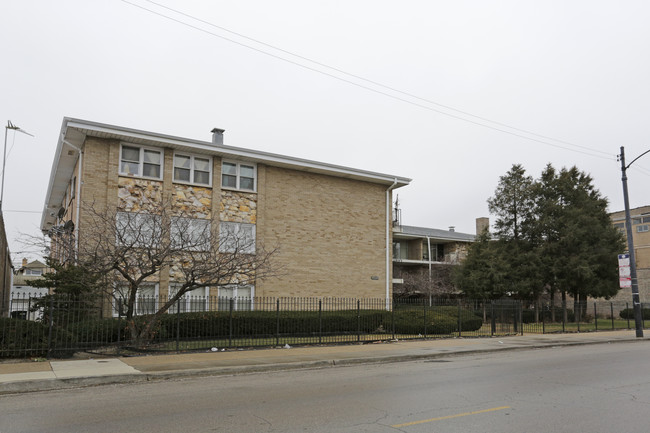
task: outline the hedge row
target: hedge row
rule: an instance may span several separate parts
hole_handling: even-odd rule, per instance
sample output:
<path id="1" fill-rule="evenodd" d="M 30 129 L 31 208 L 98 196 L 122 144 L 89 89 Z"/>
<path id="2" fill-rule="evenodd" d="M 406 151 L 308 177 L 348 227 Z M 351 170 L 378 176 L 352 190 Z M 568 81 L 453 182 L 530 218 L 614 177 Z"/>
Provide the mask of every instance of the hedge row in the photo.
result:
<path id="1" fill-rule="evenodd" d="M 163 315 L 159 320 L 154 332 L 154 339 L 161 340 L 176 338 L 177 334 L 183 339 L 243 337 L 263 337 L 276 336 L 279 328 L 280 335 L 299 337 L 303 336 L 353 334 L 360 332 L 365 334 L 380 333 L 391 333 L 394 319 L 395 332 L 399 334 L 425 334 L 424 312 L 422 308 L 408 308 L 399 310 L 394 313 L 374 310 L 323 312 L 234 311 L 231 316 L 228 312 L 200 312 Z M 81 341 L 118 342 L 118 335 L 123 341 L 126 334 L 126 321 L 114 319 L 100 319 L 76 323 L 68 328 Z M 458 331 L 458 309 L 454 307 L 437 307 L 426 311 L 426 334 L 447 334 Z M 482 326 L 482 318 L 466 310 L 461 310 L 461 331 L 475 331 Z"/>
<path id="2" fill-rule="evenodd" d="M 445 335 L 458 331 L 459 311 L 457 307 L 436 307 L 424 309 L 420 307 L 399 308 L 394 313 L 381 310 L 360 310 L 309 312 L 242 311 L 228 312 L 202 312 L 174 314 L 165 314 L 160 318 L 154 331 L 153 341 L 162 341 L 176 338 L 178 333 L 181 339 L 227 338 L 231 335 L 235 338 L 247 337 L 256 338 L 277 336 L 278 328 L 281 336 L 302 337 L 328 335 L 392 333 L 394 322 L 395 333 L 412 335 L 425 334 L 436 334 Z M 88 320 L 71 324 L 64 329 L 54 326 L 53 347 L 64 348 L 87 348 L 130 339 L 125 319 L 105 318 Z M 0 354 L 20 353 L 26 356 L 43 356 L 47 351 L 49 332 L 47 324 L 17 319 L 2 318 L 0 322 Z M 460 329 L 465 332 L 478 330 L 482 325 L 482 319 L 468 310 L 460 310 Z M 147 315 L 135 318 L 136 326 L 141 326 Z"/>

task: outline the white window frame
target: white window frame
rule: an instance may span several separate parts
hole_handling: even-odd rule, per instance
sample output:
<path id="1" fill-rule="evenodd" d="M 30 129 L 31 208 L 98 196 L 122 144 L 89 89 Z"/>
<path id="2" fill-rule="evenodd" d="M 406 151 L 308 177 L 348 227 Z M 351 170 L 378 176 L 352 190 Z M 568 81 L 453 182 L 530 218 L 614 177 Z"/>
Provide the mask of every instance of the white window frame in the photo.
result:
<path id="1" fill-rule="evenodd" d="M 179 152 L 174 152 L 172 166 L 172 178 L 174 183 L 193 185 L 199 186 L 210 187 L 212 186 L 213 168 L 213 160 L 211 156 L 193 154 L 189 153 Z M 176 179 L 176 157 L 179 156 L 186 157 L 190 158 L 190 180 L 188 181 Z M 195 169 L 194 162 L 195 158 L 204 159 L 208 159 L 208 184 L 197 182 L 195 180 Z"/>
<path id="2" fill-rule="evenodd" d="M 225 306 L 225 301 L 228 300 L 228 306 L 225 311 L 229 311 L 229 303 L 231 298 L 233 301 L 233 311 L 253 311 L 255 308 L 254 298 L 255 299 L 255 285 L 237 284 L 229 284 L 218 287 L 218 311 L 224 311 L 224 309 L 220 307 Z M 240 288 L 245 289 L 250 289 L 250 297 L 239 296 L 238 292 Z M 221 292 L 223 289 L 232 290 L 233 292 L 232 296 L 223 296 Z M 250 305 L 250 309 L 241 309 L 242 304 L 246 306 L 246 302 Z M 248 299 L 248 302 L 244 301 Z"/>
<path id="3" fill-rule="evenodd" d="M 255 254 L 256 248 L 256 224 L 247 223 L 220 221 L 219 224 L 219 252 L 226 253 L 232 253 L 236 251 L 245 254 Z M 250 229 L 251 235 L 251 240 L 245 237 L 243 239 L 240 234 L 243 228 Z"/>
<path id="4" fill-rule="evenodd" d="M 642 224 L 644 225 L 638 225 L 637 227 L 637 231 L 638 233 L 642 233 L 649 232 L 650 230 L 650 225 L 646 224 Z"/>
<path id="5" fill-rule="evenodd" d="M 222 160 L 221 169 L 221 178 L 220 180 L 222 189 L 249 192 L 253 193 L 257 192 L 257 164 L 250 162 L 245 162 L 229 160 Z M 241 182 L 241 165 L 252 167 L 253 169 L 253 189 L 242 189 L 240 184 Z M 224 164 L 231 164 L 236 166 L 236 174 L 234 175 L 236 178 L 236 187 L 224 186 L 223 181 L 223 177 L 226 175 L 233 176 L 228 174 L 224 174 L 223 169 Z"/>
<path id="6" fill-rule="evenodd" d="M 126 284 L 115 285 L 114 289 L 112 313 L 113 317 L 118 317 L 119 313 L 119 308 L 118 304 L 123 300 L 128 300 L 128 297 L 123 294 L 128 295 L 129 288 Z M 153 314 L 159 309 L 159 284 L 151 282 L 142 282 L 142 288 L 150 288 L 153 286 L 154 290 L 153 301 L 154 299 L 153 307 L 153 311 L 145 314 Z M 134 307 L 134 316 L 140 315 L 139 311 L 141 304 L 142 296 L 138 294 L 142 289 L 139 287 L 136 293 L 136 297 Z M 121 304 L 125 305 L 125 301 Z M 125 314 L 126 310 L 124 310 Z"/>
<path id="7" fill-rule="evenodd" d="M 140 146 L 129 143 L 121 143 L 120 148 L 120 154 L 118 171 L 120 175 L 147 179 L 162 180 L 164 168 L 164 149 Z M 123 147 L 128 147 L 136 149 L 139 149 L 138 174 L 125 172 L 122 170 L 123 152 Z M 144 176 L 144 152 L 146 151 L 156 152 L 160 154 L 159 168 L 159 177 L 151 176 Z"/>
<path id="8" fill-rule="evenodd" d="M 181 313 L 202 312 L 209 311 L 210 304 L 210 300 L 209 296 L 210 292 L 210 287 L 201 287 L 189 291 L 183 294 L 177 302 L 179 302 L 181 306 Z M 170 282 L 168 292 L 168 299 L 171 299 L 176 293 L 181 284 L 179 283 Z M 192 303 L 203 298 L 204 304 L 202 310 L 192 309 Z M 176 314 L 178 311 L 178 304 L 174 303 L 168 310 L 168 314 Z M 192 293 L 198 291 L 203 291 L 203 295 Z"/>
<path id="9" fill-rule="evenodd" d="M 211 220 L 207 219 L 180 217 L 171 217 L 170 235 L 172 248 L 182 248 L 194 251 L 209 251 L 211 243 Z M 181 240 L 179 237 L 179 228 L 183 228 L 186 234 L 189 234 L 190 238 Z M 207 234 L 207 239 L 200 238 Z M 186 227 L 181 227 L 186 224 Z"/>
<path id="10" fill-rule="evenodd" d="M 132 239 L 125 243 L 120 243 L 120 238 L 117 233 L 115 234 L 116 238 L 116 245 L 134 246 L 145 247 L 153 245 L 157 227 L 158 231 L 162 231 L 161 222 L 161 216 L 147 213 L 142 213 L 118 211 L 116 215 L 116 230 L 124 229 L 128 229 L 130 224 L 133 228 L 137 229 L 135 235 L 142 237 L 143 233 L 144 233 L 142 228 L 147 221 L 141 221 L 146 218 L 152 220 L 151 229 L 151 233 L 145 236 L 151 241 L 146 243 L 147 239 Z M 123 234 L 122 239 L 126 238 L 129 234 Z M 162 233 L 157 233 L 158 237 L 162 235 Z M 122 221 L 122 218 L 126 218 L 126 221 Z"/>
<path id="11" fill-rule="evenodd" d="M 25 275 L 36 276 L 42 276 L 43 274 L 43 270 L 39 268 L 26 268 L 25 271 Z"/>

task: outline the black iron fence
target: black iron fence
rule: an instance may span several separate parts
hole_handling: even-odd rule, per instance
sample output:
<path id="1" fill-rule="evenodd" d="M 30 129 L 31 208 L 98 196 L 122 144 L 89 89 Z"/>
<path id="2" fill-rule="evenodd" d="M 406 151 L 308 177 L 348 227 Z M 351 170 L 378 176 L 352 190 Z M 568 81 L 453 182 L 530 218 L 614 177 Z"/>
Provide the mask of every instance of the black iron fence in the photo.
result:
<path id="1" fill-rule="evenodd" d="M 35 356 L 64 357 L 81 350 L 115 354 L 142 351 L 160 351 L 219 350 L 247 347 L 370 342 L 382 340 L 501 336 L 528 333 L 579 332 L 634 328 L 634 319 L 629 303 L 600 302 L 553 305 L 546 303 L 528 304 L 513 300 L 488 301 L 445 299 L 396 300 L 387 303 L 384 299 L 322 298 L 236 298 L 185 296 L 164 312 L 156 314 L 168 299 L 160 297 L 138 297 L 133 307 L 133 314 L 128 320 L 125 300 L 100 298 L 69 298 L 58 296 L 34 297 L 22 295 L 12 297 L 10 306 L 11 318 L 0 318 L 0 357 L 26 357 Z M 650 309 L 644 308 L 644 319 L 650 319 Z"/>

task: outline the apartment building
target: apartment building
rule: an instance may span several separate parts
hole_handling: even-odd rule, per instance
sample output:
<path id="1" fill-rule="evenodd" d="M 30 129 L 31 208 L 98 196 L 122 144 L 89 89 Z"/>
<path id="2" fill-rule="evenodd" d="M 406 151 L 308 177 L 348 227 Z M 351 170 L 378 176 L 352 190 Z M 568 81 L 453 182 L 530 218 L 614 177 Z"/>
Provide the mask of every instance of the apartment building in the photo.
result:
<path id="1" fill-rule="evenodd" d="M 469 245 L 475 240 L 475 235 L 457 232 L 453 226 L 447 230 L 401 225 L 397 224 L 394 229 L 393 236 L 393 254 L 394 292 L 397 297 L 419 297 L 431 295 L 440 295 L 456 293 L 451 281 L 452 266 L 458 265 L 466 257 Z M 479 223 L 477 219 L 477 231 Z"/>
<path id="2" fill-rule="evenodd" d="M 211 141 L 202 141 L 71 118 L 64 118 L 54 160 L 40 228 L 73 248 L 52 247 L 52 254 L 64 255 L 74 250 L 92 228 L 91 218 L 84 212 L 87 204 L 112 210 L 121 218 L 145 209 L 153 203 L 163 203 L 192 216 L 191 225 L 197 227 L 214 224 L 242 233 L 254 243 L 278 248 L 273 260 L 281 271 L 275 278 L 264 279 L 246 286 L 210 287 L 200 293 L 212 296 L 279 297 L 286 296 L 392 298 L 392 234 L 391 213 L 392 191 L 409 184 L 411 179 L 227 145 L 223 144 L 224 130 L 213 128 Z M 142 289 L 143 294 L 166 296 L 174 282 L 173 272 L 165 268 L 151 278 Z"/>
<path id="3" fill-rule="evenodd" d="M 639 292 L 641 302 L 650 302 L 650 205 L 636 208 L 630 210 L 632 229 L 633 242 L 635 251 L 637 273 Z M 627 233 L 625 223 L 625 211 L 618 211 L 609 214 L 613 224 L 621 232 L 626 239 L 627 246 Z M 631 292 L 627 289 L 622 289 L 614 300 L 631 301 Z"/>

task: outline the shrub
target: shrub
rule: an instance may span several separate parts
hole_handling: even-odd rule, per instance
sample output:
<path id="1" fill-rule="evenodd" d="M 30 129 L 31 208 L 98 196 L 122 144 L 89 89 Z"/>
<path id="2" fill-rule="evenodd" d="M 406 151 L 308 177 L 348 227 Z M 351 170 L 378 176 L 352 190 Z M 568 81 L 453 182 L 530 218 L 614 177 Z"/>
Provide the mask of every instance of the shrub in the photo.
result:
<path id="1" fill-rule="evenodd" d="M 622 319 L 629 319 L 633 320 L 634 318 L 634 309 L 632 308 L 627 308 L 622 310 L 621 310 L 619 314 Z M 649 320 L 650 318 L 650 308 L 643 308 L 642 311 L 642 316 L 643 320 Z"/>
<path id="2" fill-rule="evenodd" d="M 426 330 L 425 327 L 425 312 L 422 307 L 400 308 L 395 311 L 395 332 L 401 334 L 434 334 L 445 335 L 458 331 L 459 313 L 458 307 L 452 306 L 437 306 L 426 308 Z M 460 309 L 460 319 L 461 331 L 477 331 L 482 325 L 482 318 L 466 309 Z M 388 318 L 388 327 L 384 326 L 389 330 L 390 322 L 390 318 Z"/>
<path id="3" fill-rule="evenodd" d="M 0 357 L 11 357 L 22 356 L 27 357 L 46 356 L 48 352 L 49 328 L 47 325 L 40 322 L 9 318 L 0 318 Z M 73 344 L 75 340 L 74 335 L 65 330 L 55 327 L 52 330 L 52 349 L 51 355 L 57 357 L 63 357 L 71 355 L 72 351 L 69 349 Z"/>

